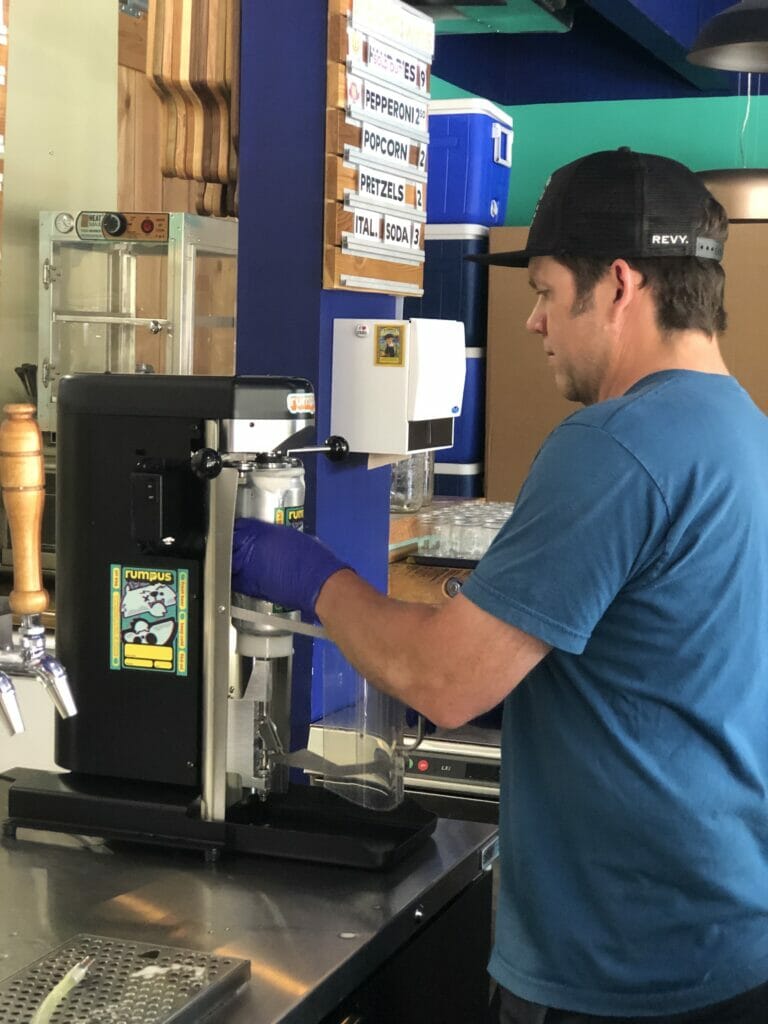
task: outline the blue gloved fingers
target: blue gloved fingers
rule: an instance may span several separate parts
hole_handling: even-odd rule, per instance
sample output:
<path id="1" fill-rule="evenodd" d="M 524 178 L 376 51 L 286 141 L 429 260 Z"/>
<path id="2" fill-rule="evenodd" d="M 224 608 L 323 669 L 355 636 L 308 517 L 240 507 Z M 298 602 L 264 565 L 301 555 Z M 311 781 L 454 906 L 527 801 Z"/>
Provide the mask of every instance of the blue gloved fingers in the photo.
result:
<path id="1" fill-rule="evenodd" d="M 324 544 L 316 538 L 290 527 L 276 525 L 253 519 L 237 519 L 235 523 L 233 539 L 232 586 L 235 591 L 275 602 L 286 608 L 298 608 L 308 617 L 314 617 L 316 600 L 322 587 L 330 575 L 349 566 L 341 560 Z"/>
<path id="2" fill-rule="evenodd" d="M 233 575 L 241 572 L 246 564 L 254 557 L 259 544 L 263 542 L 267 542 L 271 531 L 286 528 L 258 520 L 248 519 L 237 519 L 234 524 L 233 539 L 232 566 Z"/>

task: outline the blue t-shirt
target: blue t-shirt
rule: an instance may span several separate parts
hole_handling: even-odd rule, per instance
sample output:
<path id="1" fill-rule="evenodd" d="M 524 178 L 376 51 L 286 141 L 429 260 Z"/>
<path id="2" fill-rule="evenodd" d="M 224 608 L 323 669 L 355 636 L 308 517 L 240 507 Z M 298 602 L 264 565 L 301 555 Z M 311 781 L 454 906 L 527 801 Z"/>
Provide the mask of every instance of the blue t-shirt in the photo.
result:
<path id="1" fill-rule="evenodd" d="M 467 598 L 495 616 L 547 642 L 554 648 L 505 701 L 502 747 L 501 878 L 492 974 L 504 987 L 532 1002 L 599 1015 L 651 1015 L 681 1012 L 734 996 L 768 979 L 768 421 L 733 377 L 669 370 L 642 379 L 626 395 L 580 410 L 556 429 L 541 448 L 512 515 L 462 590 Z"/>

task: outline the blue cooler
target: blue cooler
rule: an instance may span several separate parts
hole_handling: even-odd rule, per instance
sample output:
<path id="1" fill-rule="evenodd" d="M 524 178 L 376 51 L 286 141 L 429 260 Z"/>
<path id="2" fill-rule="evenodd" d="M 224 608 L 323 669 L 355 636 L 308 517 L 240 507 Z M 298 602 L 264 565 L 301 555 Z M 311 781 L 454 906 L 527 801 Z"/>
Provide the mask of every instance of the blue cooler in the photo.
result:
<path id="1" fill-rule="evenodd" d="M 478 497 L 483 497 L 483 463 L 455 464 L 441 463 L 435 465 L 435 495 L 443 496 Z"/>
<path id="2" fill-rule="evenodd" d="M 466 344 L 470 347 L 485 346 L 487 331 L 487 300 L 488 266 L 465 260 L 466 255 L 482 254 L 488 251 L 488 226 L 474 224 L 426 224 L 425 234 L 424 292 L 422 298 L 405 298 L 403 315 L 407 318 L 420 317 L 457 320 L 464 322 Z"/>
<path id="3" fill-rule="evenodd" d="M 511 117 L 492 103 L 482 98 L 430 101 L 428 122 L 429 134 L 427 200 L 427 222 L 445 224 L 468 223 L 492 226 L 504 224 L 510 183 L 513 134 Z"/>
<path id="4" fill-rule="evenodd" d="M 435 454 L 436 470 L 445 463 L 458 464 L 474 463 L 482 460 L 484 452 L 486 356 L 486 350 L 482 348 L 466 348 L 466 374 L 461 413 L 454 421 L 454 443 L 451 448 L 438 450 Z"/>

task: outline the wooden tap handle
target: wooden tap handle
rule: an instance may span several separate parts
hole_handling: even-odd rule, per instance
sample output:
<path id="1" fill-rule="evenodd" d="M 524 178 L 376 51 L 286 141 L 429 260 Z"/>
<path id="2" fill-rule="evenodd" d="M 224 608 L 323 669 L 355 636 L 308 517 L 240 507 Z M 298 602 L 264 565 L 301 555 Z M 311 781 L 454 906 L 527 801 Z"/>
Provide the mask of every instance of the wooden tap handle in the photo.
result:
<path id="1" fill-rule="evenodd" d="M 6 417 L 0 425 L 0 483 L 11 536 L 14 571 L 14 587 L 10 596 L 10 607 L 12 612 L 23 615 L 44 612 L 48 606 L 48 595 L 42 586 L 41 555 L 41 536 L 45 489 L 41 432 L 34 418 L 35 406 L 30 404 L 10 404 L 3 406 Z"/>

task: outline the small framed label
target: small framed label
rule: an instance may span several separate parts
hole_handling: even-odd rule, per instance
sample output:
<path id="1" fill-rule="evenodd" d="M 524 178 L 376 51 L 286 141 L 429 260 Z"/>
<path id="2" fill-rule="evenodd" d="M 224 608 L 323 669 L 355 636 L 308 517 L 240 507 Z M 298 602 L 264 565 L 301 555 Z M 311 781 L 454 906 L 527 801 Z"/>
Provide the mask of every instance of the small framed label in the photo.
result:
<path id="1" fill-rule="evenodd" d="M 376 324 L 375 329 L 375 339 L 374 360 L 376 365 L 389 366 L 403 366 L 405 358 L 405 347 L 404 326 L 400 324 Z"/>

